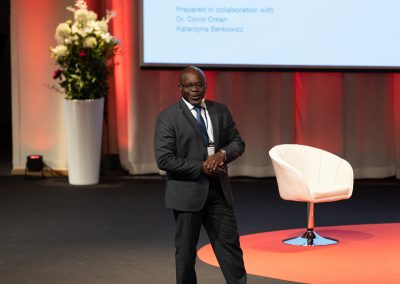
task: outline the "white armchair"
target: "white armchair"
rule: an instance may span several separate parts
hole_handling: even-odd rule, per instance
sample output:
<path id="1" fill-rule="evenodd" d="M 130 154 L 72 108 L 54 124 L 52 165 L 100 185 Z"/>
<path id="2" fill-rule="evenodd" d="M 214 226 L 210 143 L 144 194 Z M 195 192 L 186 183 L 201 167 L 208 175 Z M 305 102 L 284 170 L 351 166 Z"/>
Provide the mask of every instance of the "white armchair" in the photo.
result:
<path id="1" fill-rule="evenodd" d="M 305 145 L 291 144 L 282 144 L 274 147 L 269 151 L 278 184 L 279 193 L 282 199 L 308 203 L 308 218 L 307 229 L 305 233 L 299 237 L 283 240 L 284 243 L 293 245 L 304 246 L 314 246 L 334 244 L 338 242 L 338 240 L 322 237 L 314 231 L 314 203 L 337 201 L 350 198 L 352 194 L 354 180 L 352 167 L 347 161 L 335 155 L 324 150 Z"/>

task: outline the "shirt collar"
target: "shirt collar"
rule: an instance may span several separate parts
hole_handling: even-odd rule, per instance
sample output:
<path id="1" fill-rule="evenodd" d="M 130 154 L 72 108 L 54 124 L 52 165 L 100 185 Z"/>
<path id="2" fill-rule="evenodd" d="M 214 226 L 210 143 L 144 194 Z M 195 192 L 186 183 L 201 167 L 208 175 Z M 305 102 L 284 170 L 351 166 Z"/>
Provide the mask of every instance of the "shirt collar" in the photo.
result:
<path id="1" fill-rule="evenodd" d="M 191 104 L 182 97 L 183 102 L 185 103 L 190 110 L 194 109 L 195 106 Z M 200 104 L 201 107 L 205 109 L 207 109 L 207 107 L 205 103 L 205 102 L 204 98 Z"/>

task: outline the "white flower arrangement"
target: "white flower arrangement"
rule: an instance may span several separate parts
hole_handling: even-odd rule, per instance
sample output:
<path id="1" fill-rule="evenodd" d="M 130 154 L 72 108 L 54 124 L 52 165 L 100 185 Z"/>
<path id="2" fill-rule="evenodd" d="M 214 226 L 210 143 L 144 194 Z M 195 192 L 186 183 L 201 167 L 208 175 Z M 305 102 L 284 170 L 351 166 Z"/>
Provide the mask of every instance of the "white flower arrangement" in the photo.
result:
<path id="1" fill-rule="evenodd" d="M 51 48 L 51 53 L 59 68 L 53 73 L 53 78 L 58 80 L 60 86 L 67 99 L 76 99 L 80 100 L 89 99 L 96 99 L 106 96 L 108 91 L 108 77 L 112 66 L 110 59 L 115 55 L 117 47 L 119 43 L 108 31 L 108 22 L 115 16 L 115 12 L 111 11 L 107 11 L 105 17 L 98 21 L 96 12 L 88 10 L 85 0 L 77 0 L 74 7 L 68 7 L 66 8 L 74 14 L 74 20 L 68 20 L 58 25 L 56 29 L 55 36 L 57 46 Z"/>

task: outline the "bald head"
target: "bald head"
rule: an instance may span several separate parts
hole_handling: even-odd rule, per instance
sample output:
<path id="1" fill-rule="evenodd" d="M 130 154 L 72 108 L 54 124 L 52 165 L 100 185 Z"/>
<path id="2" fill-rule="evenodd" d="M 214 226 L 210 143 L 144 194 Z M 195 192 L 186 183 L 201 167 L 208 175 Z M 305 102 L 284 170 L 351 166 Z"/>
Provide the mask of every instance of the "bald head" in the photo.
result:
<path id="1" fill-rule="evenodd" d="M 204 73 L 201 69 L 195 66 L 189 66 L 185 68 L 181 71 L 180 78 L 180 79 L 181 84 L 184 80 L 186 75 L 189 74 L 196 74 L 201 78 L 204 83 L 206 83 L 206 81 Z"/>

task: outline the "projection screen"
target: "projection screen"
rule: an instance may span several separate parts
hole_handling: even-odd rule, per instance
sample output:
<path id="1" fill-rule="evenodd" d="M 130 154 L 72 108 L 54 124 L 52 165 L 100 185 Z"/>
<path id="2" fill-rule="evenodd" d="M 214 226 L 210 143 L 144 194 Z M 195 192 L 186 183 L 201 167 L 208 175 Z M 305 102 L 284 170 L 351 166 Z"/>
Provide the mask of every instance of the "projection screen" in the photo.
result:
<path id="1" fill-rule="evenodd" d="M 346 68 L 369 69 L 398 69 L 400 65 L 400 1 L 396 0 L 263 0 L 141 0 L 140 6 L 141 38 L 141 66 L 184 66 L 190 64 L 206 67 L 293 68 Z"/>

